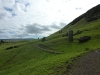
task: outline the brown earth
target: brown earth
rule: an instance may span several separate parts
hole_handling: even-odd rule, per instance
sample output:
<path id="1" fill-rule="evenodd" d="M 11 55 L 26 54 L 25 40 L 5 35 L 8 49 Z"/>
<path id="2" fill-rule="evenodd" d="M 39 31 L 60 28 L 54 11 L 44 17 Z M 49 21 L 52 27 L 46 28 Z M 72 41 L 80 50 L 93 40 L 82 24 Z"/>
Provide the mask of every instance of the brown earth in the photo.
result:
<path id="1" fill-rule="evenodd" d="M 69 73 L 67 74 L 63 74 L 66 75 L 100 75 L 100 50 L 94 50 L 96 51 L 92 51 L 86 54 L 81 57 L 80 57 L 76 60 L 75 60 L 73 64 L 69 70 Z"/>

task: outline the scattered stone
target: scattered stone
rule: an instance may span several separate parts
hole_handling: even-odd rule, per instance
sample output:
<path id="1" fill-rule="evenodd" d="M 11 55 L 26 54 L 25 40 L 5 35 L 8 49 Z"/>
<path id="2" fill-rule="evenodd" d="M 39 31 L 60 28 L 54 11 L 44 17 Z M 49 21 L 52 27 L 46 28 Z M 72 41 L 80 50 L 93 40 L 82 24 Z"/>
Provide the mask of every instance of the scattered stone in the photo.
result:
<path id="1" fill-rule="evenodd" d="M 18 48 L 20 46 L 14 46 L 14 48 Z"/>
<path id="2" fill-rule="evenodd" d="M 6 50 L 13 49 L 12 45 L 11 47 L 6 48 Z"/>
<path id="3" fill-rule="evenodd" d="M 84 37 L 80 37 L 78 40 L 80 43 L 85 42 L 91 39 L 91 37 L 89 36 L 82 36 Z"/>

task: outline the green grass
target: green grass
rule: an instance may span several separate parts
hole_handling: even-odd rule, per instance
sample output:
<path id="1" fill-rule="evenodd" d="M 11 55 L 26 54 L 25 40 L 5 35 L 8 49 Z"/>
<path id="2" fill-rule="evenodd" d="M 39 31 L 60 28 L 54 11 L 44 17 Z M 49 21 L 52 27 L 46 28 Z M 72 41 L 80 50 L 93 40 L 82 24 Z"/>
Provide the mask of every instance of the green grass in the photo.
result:
<path id="1" fill-rule="evenodd" d="M 10 43 L 1 44 L 0 47 L 0 75 L 62 75 L 66 70 L 67 66 L 71 64 L 73 59 L 74 58 L 92 50 L 94 50 L 98 48 L 100 48 L 100 19 L 96 21 L 94 21 L 90 23 L 85 21 L 85 19 L 83 19 L 74 25 L 69 25 L 69 26 L 62 29 L 62 33 L 57 32 L 47 37 L 45 42 L 41 42 L 41 39 L 37 40 L 33 40 L 28 42 L 24 42 Z M 77 30 L 79 30 L 83 31 L 81 34 L 74 36 L 74 42 L 68 42 L 68 37 L 63 37 L 61 36 L 67 33 L 69 29 L 72 29 L 76 34 Z M 38 45 L 41 44 L 47 46 L 55 51 L 63 52 L 60 54 L 52 53 L 48 51 L 45 51 L 33 45 L 34 44 Z M 91 36 L 91 40 L 88 41 L 84 43 L 78 43 L 77 39 L 86 35 L 87 35 Z M 15 45 L 19 45 L 20 47 L 8 50 L 5 49 L 8 47 L 13 46 Z M 86 29 L 89 31 L 85 31 Z M 99 29 L 96 29 L 97 28 Z"/>

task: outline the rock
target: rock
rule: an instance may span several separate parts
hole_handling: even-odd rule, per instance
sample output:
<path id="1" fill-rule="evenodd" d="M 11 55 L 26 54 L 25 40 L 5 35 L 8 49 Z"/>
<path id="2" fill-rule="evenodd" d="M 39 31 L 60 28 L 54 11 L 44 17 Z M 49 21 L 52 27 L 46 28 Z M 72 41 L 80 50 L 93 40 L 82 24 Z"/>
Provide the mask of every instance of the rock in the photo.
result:
<path id="1" fill-rule="evenodd" d="M 84 37 L 80 37 L 78 40 L 80 43 L 85 42 L 91 39 L 91 37 L 89 36 L 82 36 Z"/>
<path id="2" fill-rule="evenodd" d="M 6 50 L 13 49 L 12 45 L 11 47 L 6 48 Z"/>
<path id="3" fill-rule="evenodd" d="M 14 48 L 18 48 L 20 46 L 14 46 Z"/>

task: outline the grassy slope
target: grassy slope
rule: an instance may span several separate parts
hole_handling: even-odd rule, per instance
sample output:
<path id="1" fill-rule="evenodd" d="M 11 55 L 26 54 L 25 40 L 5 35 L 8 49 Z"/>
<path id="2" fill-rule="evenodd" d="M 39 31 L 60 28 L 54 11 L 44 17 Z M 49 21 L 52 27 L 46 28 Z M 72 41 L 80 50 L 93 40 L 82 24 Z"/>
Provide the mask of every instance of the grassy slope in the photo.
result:
<path id="1" fill-rule="evenodd" d="M 46 42 L 41 42 L 41 40 L 32 41 L 30 42 L 26 42 L 16 43 L 16 45 L 21 45 L 20 46 L 20 47 L 15 49 L 7 50 L 4 49 L 8 47 L 8 46 L 15 45 L 15 44 L 12 43 L 8 45 L 6 44 L 0 45 L 0 75 L 59 75 L 63 74 L 66 69 L 67 66 L 73 62 L 71 60 L 75 57 L 91 50 L 93 50 L 99 48 L 100 48 L 100 19 L 99 19 L 95 21 L 90 22 L 86 22 L 85 19 L 83 19 L 74 25 L 70 25 L 62 29 L 62 33 L 59 33 L 57 32 L 53 34 L 48 37 L 47 36 Z M 81 34 L 74 36 L 74 42 L 70 43 L 67 40 L 68 37 L 61 37 L 70 29 L 71 29 L 75 32 L 74 33 L 78 30 L 82 30 L 83 32 Z M 33 43 L 39 45 L 37 44 L 42 44 L 51 48 L 56 51 L 64 52 L 61 54 L 57 54 L 44 51 L 34 46 Z M 85 35 L 90 35 L 92 39 L 90 41 L 83 43 L 77 43 L 79 42 L 75 39 Z M 89 31 L 84 31 L 87 29 Z"/>

